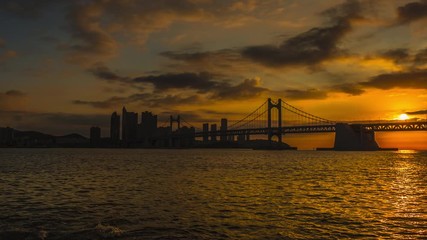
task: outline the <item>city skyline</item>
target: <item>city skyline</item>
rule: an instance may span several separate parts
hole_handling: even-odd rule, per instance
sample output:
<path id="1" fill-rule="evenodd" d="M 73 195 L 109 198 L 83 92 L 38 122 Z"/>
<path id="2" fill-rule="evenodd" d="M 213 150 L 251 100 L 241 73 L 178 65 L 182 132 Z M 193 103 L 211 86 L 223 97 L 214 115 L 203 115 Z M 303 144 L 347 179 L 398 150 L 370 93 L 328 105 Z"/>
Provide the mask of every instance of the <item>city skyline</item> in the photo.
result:
<path id="1" fill-rule="evenodd" d="M 217 1 L 195 0 L 163 1 L 32 1 L 7 1 L 0 2 L 1 31 L 0 36 L 0 127 L 8 126 L 22 130 L 36 130 L 58 135 L 75 132 L 89 136 L 89 127 L 101 126 L 103 136 L 107 136 L 112 112 L 126 106 L 130 109 L 152 112 L 163 118 L 179 114 L 201 128 L 204 122 L 220 124 L 221 118 L 238 120 L 269 97 L 279 98 L 317 116 L 336 121 L 381 120 L 398 119 L 401 114 L 407 114 L 410 119 L 426 119 L 427 115 L 427 29 L 427 0 L 365 1 L 350 0 L 302 1 L 283 0 L 273 1 Z M 427 149 L 426 132 L 377 134 L 377 139 L 381 146 L 388 147 Z M 284 136 L 285 142 L 308 149 L 334 139 L 329 134 L 316 135 L 309 139 L 298 136 Z"/>

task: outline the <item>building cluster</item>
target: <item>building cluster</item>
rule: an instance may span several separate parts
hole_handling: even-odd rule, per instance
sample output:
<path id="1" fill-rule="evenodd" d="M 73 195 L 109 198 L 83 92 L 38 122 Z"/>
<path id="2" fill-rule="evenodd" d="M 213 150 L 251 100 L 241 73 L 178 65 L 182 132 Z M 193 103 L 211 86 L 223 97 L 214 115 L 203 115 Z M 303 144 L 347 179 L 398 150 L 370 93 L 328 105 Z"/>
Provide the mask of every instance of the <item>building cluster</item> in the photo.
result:
<path id="1" fill-rule="evenodd" d="M 12 145 L 14 141 L 14 129 L 10 128 L 11 127 L 7 127 L 5 128 L 0 128 L 0 146 L 5 146 Z"/>
<path id="2" fill-rule="evenodd" d="M 169 124 L 165 123 L 161 126 L 158 126 L 158 116 L 150 112 L 146 111 L 140 113 L 140 119 L 137 112 L 128 111 L 124 106 L 121 113 L 115 112 L 111 113 L 109 135 L 108 137 L 102 137 L 101 128 L 96 126 L 90 127 L 90 137 L 89 139 L 77 134 L 71 134 L 63 136 L 54 136 L 42 133 L 30 131 L 25 132 L 12 129 L 13 128 L 0 128 L 0 146 L 37 147 L 115 147 L 170 148 L 195 147 L 227 147 L 237 143 L 243 143 L 249 141 L 249 136 L 244 132 L 239 132 L 233 135 L 228 132 L 228 122 L 226 118 L 221 119 L 219 127 L 216 123 L 211 124 L 207 123 L 203 123 L 203 131 L 196 133 L 195 128 L 181 125 L 181 121 L 186 122 L 179 116 L 170 116 L 169 120 Z"/>
<path id="3" fill-rule="evenodd" d="M 192 127 L 181 127 L 180 121 L 180 117 L 175 118 L 170 115 L 170 122 L 169 126 L 163 127 L 158 127 L 158 117 L 151 112 L 146 111 L 141 113 L 140 121 L 138 123 L 138 113 L 129 111 L 123 106 L 121 117 L 116 111 L 112 113 L 110 121 L 110 133 L 109 146 L 126 147 L 188 147 L 193 145 L 195 138 L 195 129 Z M 90 134 L 91 144 L 95 146 L 102 144 L 101 133 L 101 129 L 98 127 L 91 127 Z M 174 131 L 173 124 L 177 122 L 177 127 Z"/>
<path id="4" fill-rule="evenodd" d="M 249 135 L 244 133 L 235 135 L 229 134 L 227 133 L 228 127 L 228 121 L 226 118 L 222 118 L 219 130 L 217 124 L 213 124 L 205 123 L 203 125 L 203 134 L 202 138 L 204 143 L 213 142 L 218 142 L 227 143 L 234 142 L 236 141 L 235 137 L 237 136 L 237 142 L 242 142 L 249 141 L 250 139 Z"/>

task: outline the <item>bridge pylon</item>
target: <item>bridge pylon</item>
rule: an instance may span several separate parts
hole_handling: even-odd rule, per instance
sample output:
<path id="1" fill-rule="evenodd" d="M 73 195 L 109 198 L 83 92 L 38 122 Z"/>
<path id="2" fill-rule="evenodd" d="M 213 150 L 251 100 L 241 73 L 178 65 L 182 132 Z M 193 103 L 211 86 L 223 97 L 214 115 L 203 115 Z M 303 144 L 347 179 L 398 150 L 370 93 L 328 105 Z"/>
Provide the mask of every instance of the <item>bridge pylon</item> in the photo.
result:
<path id="1" fill-rule="evenodd" d="M 268 117 L 267 121 L 268 127 L 268 140 L 271 142 L 273 136 L 277 136 L 278 138 L 278 142 L 282 143 L 282 100 L 279 98 L 277 102 L 275 103 L 270 99 L 272 98 L 268 98 Z M 273 129 L 272 126 L 272 109 L 276 108 L 278 112 L 277 126 L 278 127 Z"/>

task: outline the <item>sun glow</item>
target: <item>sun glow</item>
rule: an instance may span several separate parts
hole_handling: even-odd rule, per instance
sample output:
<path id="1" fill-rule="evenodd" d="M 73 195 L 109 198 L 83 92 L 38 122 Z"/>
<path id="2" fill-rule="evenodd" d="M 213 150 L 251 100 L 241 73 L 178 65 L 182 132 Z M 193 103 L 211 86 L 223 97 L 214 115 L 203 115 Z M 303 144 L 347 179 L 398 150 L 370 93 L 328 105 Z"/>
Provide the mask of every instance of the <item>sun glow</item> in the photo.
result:
<path id="1" fill-rule="evenodd" d="M 398 118 L 398 120 L 408 120 L 409 118 L 410 117 L 406 114 L 400 114 Z"/>

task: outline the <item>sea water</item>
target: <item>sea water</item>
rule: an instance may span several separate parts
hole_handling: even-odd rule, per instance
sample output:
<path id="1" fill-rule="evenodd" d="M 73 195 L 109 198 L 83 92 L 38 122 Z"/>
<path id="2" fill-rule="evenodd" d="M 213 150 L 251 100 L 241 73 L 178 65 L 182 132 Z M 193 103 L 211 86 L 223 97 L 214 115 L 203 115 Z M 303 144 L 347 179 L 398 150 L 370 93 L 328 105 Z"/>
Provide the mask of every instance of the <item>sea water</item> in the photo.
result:
<path id="1" fill-rule="evenodd" d="M 268 151 L 204 149 L 172 150 L 111 149 L 0 149 L 0 239 L 225 239 L 427 239 L 427 152 L 408 151 L 386 152 Z"/>

